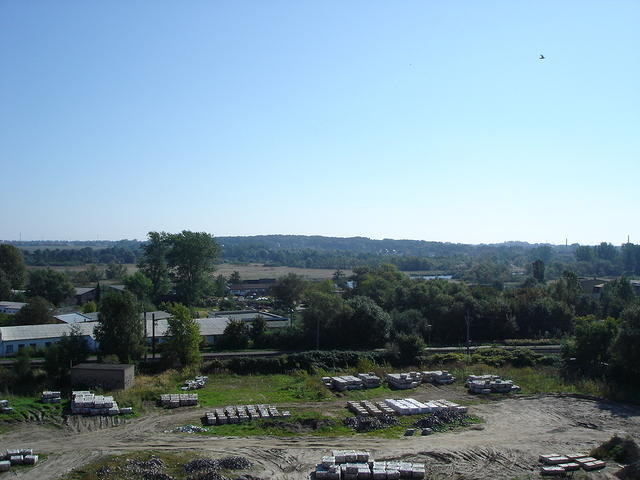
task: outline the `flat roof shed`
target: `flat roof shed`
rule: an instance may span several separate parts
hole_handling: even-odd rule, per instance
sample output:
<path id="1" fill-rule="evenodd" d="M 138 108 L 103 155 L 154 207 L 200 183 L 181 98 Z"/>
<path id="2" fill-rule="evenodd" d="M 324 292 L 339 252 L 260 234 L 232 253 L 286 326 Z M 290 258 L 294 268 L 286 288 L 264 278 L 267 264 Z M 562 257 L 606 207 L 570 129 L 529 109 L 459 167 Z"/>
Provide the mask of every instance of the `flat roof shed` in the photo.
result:
<path id="1" fill-rule="evenodd" d="M 89 363 L 82 363 L 71 368 L 71 382 L 73 387 L 85 387 L 90 389 L 99 387 L 105 390 L 123 389 L 127 389 L 133 386 L 135 374 L 134 365 L 128 364 L 111 364 Z"/>

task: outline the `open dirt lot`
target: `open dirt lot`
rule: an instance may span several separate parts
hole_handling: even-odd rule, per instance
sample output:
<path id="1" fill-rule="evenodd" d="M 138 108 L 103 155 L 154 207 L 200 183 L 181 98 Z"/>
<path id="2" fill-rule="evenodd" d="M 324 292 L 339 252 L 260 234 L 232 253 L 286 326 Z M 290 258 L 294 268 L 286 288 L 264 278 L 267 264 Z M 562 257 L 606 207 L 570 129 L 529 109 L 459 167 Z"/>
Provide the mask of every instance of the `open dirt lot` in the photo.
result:
<path id="1" fill-rule="evenodd" d="M 470 413 L 484 419 L 485 423 L 464 430 L 427 436 L 386 439 L 359 436 L 355 437 L 215 437 L 163 432 L 176 426 L 194 422 L 206 409 L 193 408 L 158 412 L 115 424 L 94 418 L 73 418 L 59 429 L 32 423 L 21 424 L 0 437 L 1 447 L 27 447 L 48 455 L 47 460 L 34 468 L 17 472 L 19 478 L 46 480 L 59 478 L 70 471 L 104 455 L 143 450 L 164 450 L 190 452 L 200 456 L 244 455 L 258 465 L 254 473 L 265 479 L 305 479 L 322 455 L 335 448 L 363 449 L 371 451 L 377 460 L 401 458 L 413 461 L 424 461 L 432 478 L 477 479 L 493 478 L 504 479 L 537 477 L 537 456 L 542 453 L 585 452 L 616 434 L 640 437 L 640 410 L 622 405 L 565 396 L 544 396 L 512 398 L 470 406 Z M 611 478 L 616 468 L 612 465 L 603 471 L 589 474 L 589 478 Z"/>

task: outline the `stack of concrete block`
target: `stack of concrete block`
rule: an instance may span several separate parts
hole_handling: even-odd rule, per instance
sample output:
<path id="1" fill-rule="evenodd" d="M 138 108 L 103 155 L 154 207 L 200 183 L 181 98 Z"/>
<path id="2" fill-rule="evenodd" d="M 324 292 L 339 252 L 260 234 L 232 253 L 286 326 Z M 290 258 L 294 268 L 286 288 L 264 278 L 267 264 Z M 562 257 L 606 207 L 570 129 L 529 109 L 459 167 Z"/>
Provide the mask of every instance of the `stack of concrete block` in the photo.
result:
<path id="1" fill-rule="evenodd" d="M 375 405 L 381 410 L 383 414 L 394 414 L 394 410 L 390 407 L 383 401 L 378 401 Z"/>
<path id="2" fill-rule="evenodd" d="M 606 463 L 595 458 L 582 454 L 570 454 L 566 455 L 554 454 L 539 455 L 539 460 L 543 465 L 541 468 L 541 474 L 547 476 L 565 476 L 567 472 L 573 472 L 581 468 L 587 471 L 597 470 L 605 467 Z"/>
<path id="3" fill-rule="evenodd" d="M 514 384 L 512 380 L 504 380 L 495 375 L 470 375 L 465 385 L 469 390 L 470 393 L 482 394 L 497 393 L 508 393 L 520 391 L 520 387 Z"/>
<path id="4" fill-rule="evenodd" d="M 380 462 L 372 460 L 368 452 L 361 452 L 350 450 L 334 450 L 331 456 L 322 457 L 322 462 L 316 466 L 314 474 L 316 479 L 321 480 L 388 480 L 411 479 L 425 479 L 425 464 L 406 462 Z"/>
<path id="5" fill-rule="evenodd" d="M 93 416 L 104 415 L 108 415 L 112 416 L 122 413 L 117 403 L 112 396 L 96 395 L 88 391 L 73 391 L 71 399 L 71 412 L 74 414 L 89 415 Z M 126 413 L 131 413 L 130 411 Z"/>
<path id="6" fill-rule="evenodd" d="M 35 465 L 38 461 L 38 455 L 34 454 L 32 449 L 8 449 L 5 451 L 0 453 L 0 472 L 9 471 L 11 466 L 20 465 Z"/>
<path id="7" fill-rule="evenodd" d="M 418 387 L 422 382 L 422 374 L 419 372 L 407 372 L 405 373 L 394 373 L 386 374 L 385 378 L 391 387 L 397 389 L 410 389 Z"/>
<path id="8" fill-rule="evenodd" d="M 270 405 L 247 405 L 227 406 L 223 408 L 217 408 L 210 412 L 205 413 L 203 420 L 204 425 L 216 425 L 233 424 L 247 422 L 255 419 L 266 418 L 287 418 L 291 416 L 290 411 L 284 411 L 280 412 L 277 407 Z"/>
<path id="9" fill-rule="evenodd" d="M 208 376 L 198 376 L 194 378 L 196 379 L 186 381 L 181 388 L 181 390 L 185 391 L 201 389 L 205 386 L 208 380 Z"/>
<path id="10" fill-rule="evenodd" d="M 448 384 L 455 382 L 455 378 L 452 374 L 447 371 L 421 371 L 422 377 L 422 381 L 425 383 L 432 383 L 441 385 Z"/>
<path id="11" fill-rule="evenodd" d="M 369 373 L 361 373 L 356 376 L 349 375 L 330 377 L 322 377 L 323 384 L 329 388 L 336 391 L 355 390 L 380 387 L 381 379 L 371 372 Z"/>
<path id="12" fill-rule="evenodd" d="M 347 401 L 347 406 L 348 410 L 357 415 L 367 415 L 368 413 L 365 407 L 358 401 L 349 401 L 348 403 Z"/>
<path id="13" fill-rule="evenodd" d="M 61 401 L 61 392 L 57 391 L 43 391 L 41 397 L 41 402 L 44 403 L 60 403 Z"/>
<path id="14" fill-rule="evenodd" d="M 9 413 L 13 411 L 13 407 L 10 407 L 9 405 L 9 401 L 5 399 L 6 400 L 0 400 L 0 413 Z"/>
<path id="15" fill-rule="evenodd" d="M 198 394 L 161 394 L 160 399 L 161 405 L 168 408 L 175 408 L 187 406 L 196 406 L 198 403 Z"/>
<path id="16" fill-rule="evenodd" d="M 468 408 L 444 399 L 425 402 L 421 402 L 411 398 L 406 398 L 404 399 L 385 399 L 384 403 L 398 415 L 409 415 L 426 414 L 441 411 L 456 411 L 466 413 Z"/>

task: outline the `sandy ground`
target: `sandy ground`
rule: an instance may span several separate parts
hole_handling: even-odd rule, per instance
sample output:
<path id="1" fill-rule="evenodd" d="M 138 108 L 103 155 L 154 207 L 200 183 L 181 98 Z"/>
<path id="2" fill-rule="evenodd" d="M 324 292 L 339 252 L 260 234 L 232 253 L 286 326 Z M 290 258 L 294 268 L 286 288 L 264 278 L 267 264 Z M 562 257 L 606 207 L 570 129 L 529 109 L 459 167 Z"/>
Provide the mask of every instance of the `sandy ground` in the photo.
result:
<path id="1" fill-rule="evenodd" d="M 104 455 L 140 450 L 165 450 L 193 452 L 202 456 L 244 455 L 257 465 L 252 473 L 266 479 L 305 479 L 321 456 L 336 448 L 369 450 L 376 459 L 403 459 L 426 462 L 430 478 L 465 479 L 505 479 L 538 477 L 537 458 L 539 454 L 585 452 L 616 434 L 640 438 L 640 410 L 617 404 L 564 396 L 544 396 L 512 398 L 471 406 L 470 413 L 483 418 L 486 423 L 459 431 L 433 435 L 387 439 L 352 437 L 335 438 L 310 436 L 286 438 L 262 437 L 212 437 L 178 433 L 162 433 L 176 426 L 194 422 L 205 409 L 190 409 L 159 412 L 115 424 L 109 419 L 72 417 L 61 429 L 32 423 L 20 425 L 0 437 L 0 448 L 32 448 L 38 453 L 46 453 L 49 457 L 36 467 L 5 475 L 34 480 L 57 479 L 70 471 Z M 611 464 L 606 470 L 589 474 L 590 479 L 612 479 L 616 466 Z"/>

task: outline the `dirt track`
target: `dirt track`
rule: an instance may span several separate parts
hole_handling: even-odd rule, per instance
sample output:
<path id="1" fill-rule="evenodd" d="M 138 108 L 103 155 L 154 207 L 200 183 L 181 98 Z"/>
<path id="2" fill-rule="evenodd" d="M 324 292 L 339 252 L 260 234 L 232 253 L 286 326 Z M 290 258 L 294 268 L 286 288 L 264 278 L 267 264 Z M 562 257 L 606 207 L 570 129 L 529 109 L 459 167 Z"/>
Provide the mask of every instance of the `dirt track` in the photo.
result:
<path id="1" fill-rule="evenodd" d="M 339 438 L 310 436 L 289 438 L 259 437 L 215 437 L 163 432 L 175 426 L 193 422 L 204 409 L 193 409 L 156 413 L 115 426 L 98 419 L 72 419 L 71 424 L 58 429 L 35 424 L 22 424 L 11 432 L 0 436 L 0 448 L 27 447 L 49 455 L 48 459 L 33 469 L 21 470 L 16 476 L 26 479 L 52 480 L 103 455 L 139 450 L 172 450 L 193 451 L 200 455 L 213 456 L 235 454 L 246 456 L 256 464 L 255 475 L 268 479 L 304 479 L 322 455 L 332 448 L 365 449 L 371 451 L 376 459 L 403 458 L 426 462 L 432 478 L 474 479 L 527 477 L 536 474 L 537 456 L 542 453 L 586 452 L 615 433 L 640 438 L 640 410 L 615 404 L 562 396 L 539 396 L 535 397 L 512 398 L 470 407 L 470 412 L 485 419 L 484 425 L 457 432 L 395 439 L 381 439 L 366 437 L 345 437 Z M 612 478 L 613 466 L 605 471 L 590 474 L 590 478 Z"/>

